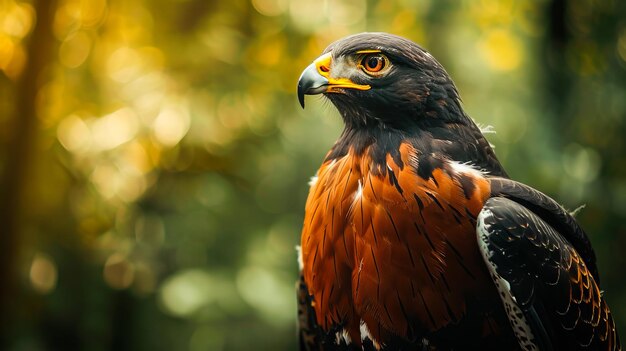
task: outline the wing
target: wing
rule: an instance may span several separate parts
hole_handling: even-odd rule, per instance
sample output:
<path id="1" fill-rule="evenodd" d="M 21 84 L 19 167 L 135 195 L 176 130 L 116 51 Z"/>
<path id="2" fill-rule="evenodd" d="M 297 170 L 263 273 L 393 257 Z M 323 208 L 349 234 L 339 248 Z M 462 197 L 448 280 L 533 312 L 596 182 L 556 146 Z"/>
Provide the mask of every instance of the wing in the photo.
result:
<path id="1" fill-rule="evenodd" d="M 600 285 L 600 279 L 597 268 L 596 261 L 596 257 L 588 237 L 572 216 L 555 201 L 546 195 L 524 184 L 509 179 L 501 178 L 490 178 L 491 197 L 500 196 L 508 198 L 520 204 L 529 209 L 540 217 L 545 221 L 564 237 L 574 248 L 582 258 L 587 265 L 587 269 L 591 272 L 597 284 Z"/>
<path id="2" fill-rule="evenodd" d="M 525 350 L 621 350 L 620 344 L 611 313 L 600 291 L 595 275 L 577 249 L 555 226 L 548 223 L 559 216 L 569 216 L 559 205 L 557 210 L 547 212 L 546 219 L 523 204 L 504 197 L 494 197 L 487 200 L 479 215 L 477 232 L 480 249 L 489 269 L 519 343 Z M 533 203 L 531 198 L 523 197 L 524 201 L 530 201 L 533 207 L 543 209 L 555 202 L 541 193 L 524 190 L 541 200 Z M 564 222 L 560 227 L 581 246 L 582 237 L 573 236 L 572 229 L 579 226 Z M 595 272 L 595 260 L 592 267 Z"/>

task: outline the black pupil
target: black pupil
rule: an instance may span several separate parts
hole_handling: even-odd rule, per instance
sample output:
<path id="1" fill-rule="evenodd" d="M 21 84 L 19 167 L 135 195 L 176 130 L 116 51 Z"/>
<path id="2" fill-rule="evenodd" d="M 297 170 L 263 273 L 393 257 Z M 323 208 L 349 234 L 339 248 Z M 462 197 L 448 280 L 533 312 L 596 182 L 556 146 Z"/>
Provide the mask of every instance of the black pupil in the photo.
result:
<path id="1" fill-rule="evenodd" d="M 372 56 L 367 59 L 367 64 L 368 68 L 374 69 L 377 68 L 380 63 L 381 59 L 381 57 L 377 56 Z"/>

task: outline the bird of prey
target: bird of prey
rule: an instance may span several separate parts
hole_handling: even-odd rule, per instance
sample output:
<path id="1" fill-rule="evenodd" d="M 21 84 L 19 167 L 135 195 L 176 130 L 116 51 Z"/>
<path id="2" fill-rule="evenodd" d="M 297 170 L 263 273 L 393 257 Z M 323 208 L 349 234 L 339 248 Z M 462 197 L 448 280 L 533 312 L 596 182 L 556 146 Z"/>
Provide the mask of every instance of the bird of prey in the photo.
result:
<path id="1" fill-rule="evenodd" d="M 479 128 L 463 110 L 458 92 L 450 76 L 431 54 L 410 40 L 384 33 L 360 33 L 334 42 L 302 73 L 298 83 L 298 99 L 304 108 L 304 95 L 323 94 L 338 110 L 346 126 L 311 182 L 305 212 L 299 259 L 301 276 L 298 287 L 300 349 L 304 350 L 621 350 L 613 318 L 602 293 L 595 255 L 588 238 L 572 216 L 551 198 L 533 188 L 510 179 Z"/>

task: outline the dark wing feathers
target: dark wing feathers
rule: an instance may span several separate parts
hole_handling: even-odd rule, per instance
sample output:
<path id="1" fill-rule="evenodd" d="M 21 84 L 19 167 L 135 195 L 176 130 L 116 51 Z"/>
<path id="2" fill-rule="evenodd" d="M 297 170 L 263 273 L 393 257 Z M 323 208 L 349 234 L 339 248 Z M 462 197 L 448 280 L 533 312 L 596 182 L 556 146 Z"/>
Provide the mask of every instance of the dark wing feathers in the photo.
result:
<path id="1" fill-rule="evenodd" d="M 541 192 L 526 185 L 506 178 L 490 178 L 492 196 L 500 196 L 508 198 L 520 204 L 529 209 L 541 218 L 563 236 L 574 248 L 583 259 L 598 285 L 600 282 L 596 261 L 596 257 L 590 242 L 586 234 L 573 217 L 560 205 L 555 201 Z"/>
<path id="2" fill-rule="evenodd" d="M 510 293 L 524 314 L 525 320 L 535 336 L 535 343 L 545 349 L 582 350 L 618 350 L 620 346 L 613 319 L 590 267 L 595 268 L 595 261 L 591 260 L 592 266 L 582 257 L 569 238 L 574 238 L 581 245 L 581 237 L 572 234 L 585 234 L 575 225 L 559 225 L 571 231 L 560 232 L 548 222 L 556 218 L 570 216 L 561 207 L 553 208 L 553 201 L 542 194 L 515 182 L 514 191 L 505 188 L 501 190 L 524 197 L 526 204 L 501 197 L 488 199 L 479 217 L 483 229 L 479 229 L 479 235 L 487 247 L 486 257 L 487 263 L 492 265 L 500 276 L 510 284 Z M 545 211 L 551 209 L 549 216 L 544 217 L 534 211 L 539 208 Z"/>

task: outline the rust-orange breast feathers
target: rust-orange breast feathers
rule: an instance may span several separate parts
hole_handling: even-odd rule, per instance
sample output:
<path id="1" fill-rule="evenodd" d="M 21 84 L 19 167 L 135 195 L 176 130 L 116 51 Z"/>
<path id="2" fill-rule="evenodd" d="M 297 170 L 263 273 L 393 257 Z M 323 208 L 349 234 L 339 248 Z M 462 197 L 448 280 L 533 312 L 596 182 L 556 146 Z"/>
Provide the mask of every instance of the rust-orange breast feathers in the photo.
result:
<path id="1" fill-rule="evenodd" d="M 354 337 L 358 337 L 360 320 L 364 321 L 375 340 L 387 333 L 406 335 L 417 335 L 422 332 L 435 330 L 464 317 L 467 296 L 479 293 L 480 285 L 489 282 L 474 246 L 475 219 L 489 193 L 489 184 L 480 172 L 469 167 L 447 163 L 445 168 L 435 170 L 430 179 L 422 179 L 416 172 L 416 151 L 410 144 L 400 146 L 402 166 L 396 164 L 392 157 L 388 157 L 385 165 L 376 165 L 371 159 L 367 150 L 362 154 L 349 153 L 343 157 L 326 162 L 319 170 L 316 181 L 312 185 L 307 203 L 302 239 L 302 253 L 304 260 L 304 279 L 315 301 L 315 309 L 320 325 L 326 328 L 339 323 L 351 326 Z M 465 180 L 475 185 L 470 193 L 465 192 L 462 185 Z M 466 289 L 466 294 L 453 293 L 458 289 Z"/>

